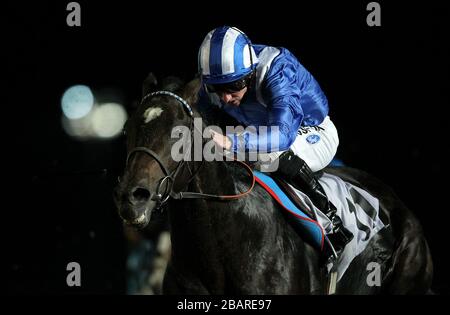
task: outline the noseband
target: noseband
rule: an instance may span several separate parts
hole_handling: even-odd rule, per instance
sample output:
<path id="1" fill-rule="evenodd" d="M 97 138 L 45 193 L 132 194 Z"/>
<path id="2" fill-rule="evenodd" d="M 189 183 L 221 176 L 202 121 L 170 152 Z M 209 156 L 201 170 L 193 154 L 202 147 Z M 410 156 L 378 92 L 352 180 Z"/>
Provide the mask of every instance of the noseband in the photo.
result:
<path id="1" fill-rule="evenodd" d="M 255 178 L 251 169 L 248 165 L 240 161 L 235 160 L 243 165 L 252 178 L 252 183 L 250 188 L 246 192 L 235 195 L 216 195 L 192 192 L 174 192 L 173 187 L 176 177 L 186 161 L 185 159 L 179 162 L 174 171 L 170 172 L 161 160 L 158 154 L 150 149 L 141 146 L 133 148 L 127 155 L 126 166 L 127 167 L 133 154 L 140 152 L 148 155 L 157 162 L 165 176 L 158 180 L 155 194 L 151 199 L 157 202 L 157 208 L 161 208 L 169 199 L 171 197 L 178 200 L 185 199 L 204 199 L 227 200 L 237 199 L 245 196 L 251 192 L 255 184 Z M 194 125 L 194 115 L 191 107 L 183 98 L 169 91 L 157 91 L 148 94 L 142 98 L 140 105 L 142 105 L 144 101 L 158 95 L 162 95 L 169 96 L 176 99 L 183 107 L 191 119 L 190 128 L 192 138 L 195 126 Z M 187 184 L 194 178 L 201 166 L 194 172 L 189 169 L 191 176 L 188 181 Z M 163 184 L 167 182 L 163 191 L 160 191 L 163 186 Z"/>
<path id="2" fill-rule="evenodd" d="M 171 174 L 164 165 L 157 154 L 153 151 L 145 147 L 136 147 L 128 153 L 126 164 L 127 166 L 129 163 L 129 161 L 132 155 L 137 152 L 142 152 L 147 154 L 151 156 L 159 165 L 165 176 L 159 180 L 157 185 L 155 194 L 151 199 L 155 201 L 161 206 L 167 201 L 170 196 L 170 193 L 172 190 L 174 179 L 173 173 Z M 164 182 L 169 183 L 164 187 L 166 187 L 162 193 L 160 190 Z M 178 170 L 178 167 L 175 169 Z"/>

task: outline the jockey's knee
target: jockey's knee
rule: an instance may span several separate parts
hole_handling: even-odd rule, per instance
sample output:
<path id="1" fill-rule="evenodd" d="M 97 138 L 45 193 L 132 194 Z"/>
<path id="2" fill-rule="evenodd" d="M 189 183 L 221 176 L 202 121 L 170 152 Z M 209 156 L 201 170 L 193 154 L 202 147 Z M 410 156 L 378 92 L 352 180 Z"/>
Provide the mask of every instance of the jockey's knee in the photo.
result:
<path id="1" fill-rule="evenodd" d="M 335 155 L 337 148 L 338 147 L 334 148 L 318 150 L 311 150 L 309 151 L 303 150 L 300 152 L 290 149 L 290 151 L 304 161 L 308 165 L 312 172 L 317 172 L 321 170 L 331 163 Z M 255 168 L 263 172 L 275 172 L 278 170 L 280 161 L 279 158 L 285 151 L 281 151 L 277 152 L 257 154 L 258 159 Z"/>

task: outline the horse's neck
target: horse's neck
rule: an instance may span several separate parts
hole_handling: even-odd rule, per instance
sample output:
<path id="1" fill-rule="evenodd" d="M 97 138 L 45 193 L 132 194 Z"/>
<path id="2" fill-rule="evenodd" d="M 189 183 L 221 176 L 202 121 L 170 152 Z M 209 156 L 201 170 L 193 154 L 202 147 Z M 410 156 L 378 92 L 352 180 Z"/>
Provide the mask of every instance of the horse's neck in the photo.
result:
<path id="1" fill-rule="evenodd" d="M 300 266 L 310 266 L 309 258 L 303 255 L 304 244 L 287 225 L 278 208 L 259 191 L 240 199 L 227 202 L 214 201 L 202 199 L 183 200 L 177 201 L 170 206 L 169 213 L 173 251 L 173 264 L 198 276 L 211 291 L 223 292 L 226 283 L 241 289 L 247 285 L 233 279 L 224 279 L 229 275 L 226 270 L 239 270 L 243 266 L 250 268 L 241 272 L 252 274 L 252 268 L 260 268 L 267 274 L 281 274 L 285 272 L 296 272 Z M 221 195 L 236 194 L 241 185 L 247 185 L 251 180 L 240 180 L 241 176 L 236 170 L 231 170 L 222 162 L 206 163 L 189 186 L 189 191 Z M 270 253 L 273 264 L 266 265 L 263 261 L 259 261 L 257 257 L 263 257 Z M 300 280 L 296 277 L 289 285 L 294 293 Z M 289 264 L 281 268 L 284 263 Z"/>
<path id="2" fill-rule="evenodd" d="M 192 172 L 196 172 L 195 176 L 190 182 L 188 186 L 181 188 L 193 192 L 221 195 L 227 194 L 228 188 L 228 195 L 233 188 L 233 178 L 227 173 L 223 162 L 203 163 L 198 162 L 190 164 L 190 172 L 185 172 L 184 177 L 189 178 Z M 183 227 L 181 230 L 185 230 L 187 222 L 197 229 L 200 230 L 210 226 L 209 222 L 215 214 L 209 201 L 205 199 L 187 199 L 176 202 L 176 206 L 171 208 L 172 217 L 171 215 L 172 224 L 176 224 L 181 217 Z M 219 205 L 224 207 L 224 202 Z"/>
<path id="3" fill-rule="evenodd" d="M 226 195 L 233 194 L 233 190 L 235 189 L 235 183 L 236 179 L 231 175 L 230 170 L 226 167 L 226 163 L 232 163 L 219 161 L 217 162 L 205 162 L 203 166 L 198 175 L 193 182 L 193 189 L 198 189 L 199 192 L 212 194 L 217 195 Z"/>
<path id="4" fill-rule="evenodd" d="M 190 199 L 178 201 L 175 205 L 171 207 L 171 225 L 177 228 L 177 233 L 184 233 L 182 239 L 183 241 L 187 238 L 191 239 L 197 235 L 204 236 L 209 233 L 216 236 L 229 232 L 232 227 L 236 233 L 241 233 L 241 230 L 260 229 L 262 224 L 266 224 L 272 226 L 279 224 L 285 224 L 284 219 L 280 219 L 278 211 L 271 203 L 270 199 L 261 198 L 259 194 L 254 195 L 253 193 L 236 200 L 224 201 L 216 201 L 204 199 Z M 238 194 L 248 189 L 251 184 L 251 180 L 239 169 L 234 169 L 225 163 L 234 163 L 232 162 L 205 162 L 195 177 L 187 187 L 187 191 L 216 195 L 233 195 Z M 210 230 L 213 225 L 217 230 Z M 251 222 L 258 221 L 253 225 Z M 227 225 L 233 225 L 228 228 Z M 242 224 L 245 220 L 246 224 Z"/>
<path id="5" fill-rule="evenodd" d="M 216 236 L 222 232 L 213 230 L 213 227 L 217 227 L 217 223 L 223 220 L 224 222 L 231 221 L 236 214 L 236 205 L 242 204 L 243 200 L 227 202 L 206 200 L 207 199 L 186 199 L 173 202 L 169 210 L 170 218 L 174 241 L 182 243 L 189 242 L 206 242 L 213 241 L 212 235 Z M 235 193 L 235 186 L 233 177 L 228 173 L 224 162 L 205 162 L 194 178 L 187 187 L 187 191 L 219 195 L 227 195 Z M 224 229 L 228 228 L 224 225 Z"/>
<path id="6" fill-rule="evenodd" d="M 211 293 L 220 294 L 224 289 L 223 253 L 217 241 L 215 228 L 217 220 L 215 216 L 219 210 L 211 208 L 210 201 L 203 199 L 183 199 L 185 200 L 172 201 L 169 211 L 169 215 L 172 247 L 172 264 L 174 264 L 176 269 L 184 270 L 188 270 L 189 273 L 196 274 L 205 285 Z M 222 194 L 220 179 L 214 187 L 206 187 L 211 184 L 207 183 L 208 176 L 218 178 L 219 167 L 211 164 L 219 164 L 217 163 L 204 163 L 210 167 L 200 169 L 197 175 L 191 182 L 188 187 L 188 191 L 204 193 L 212 193 Z M 222 173 L 222 179 L 229 176 Z"/>

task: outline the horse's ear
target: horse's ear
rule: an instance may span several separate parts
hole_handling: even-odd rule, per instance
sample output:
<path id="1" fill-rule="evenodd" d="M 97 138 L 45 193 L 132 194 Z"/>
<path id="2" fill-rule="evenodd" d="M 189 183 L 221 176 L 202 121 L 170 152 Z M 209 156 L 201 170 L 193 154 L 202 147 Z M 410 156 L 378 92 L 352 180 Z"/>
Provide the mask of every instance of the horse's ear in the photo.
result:
<path id="1" fill-rule="evenodd" d="M 156 90 L 157 86 L 158 83 L 155 75 L 151 72 L 150 72 L 146 78 L 143 83 L 142 90 L 142 97 Z"/>
<path id="2" fill-rule="evenodd" d="M 183 98 L 192 106 L 193 106 L 197 103 L 198 99 L 198 94 L 201 87 L 201 81 L 199 77 L 197 77 L 189 82 L 184 88 L 183 93 Z"/>

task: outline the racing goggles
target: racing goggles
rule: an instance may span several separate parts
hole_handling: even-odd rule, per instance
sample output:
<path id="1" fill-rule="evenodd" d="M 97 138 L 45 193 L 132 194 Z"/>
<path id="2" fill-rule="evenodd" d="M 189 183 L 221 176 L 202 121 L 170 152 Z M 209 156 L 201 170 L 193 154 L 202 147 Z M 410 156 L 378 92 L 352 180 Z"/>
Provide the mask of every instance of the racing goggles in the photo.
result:
<path id="1" fill-rule="evenodd" d="M 252 77 L 252 72 L 244 77 L 235 81 L 227 83 L 221 84 L 206 84 L 207 91 L 211 93 L 232 93 L 239 92 L 250 84 Z"/>

